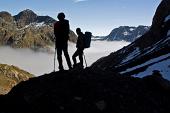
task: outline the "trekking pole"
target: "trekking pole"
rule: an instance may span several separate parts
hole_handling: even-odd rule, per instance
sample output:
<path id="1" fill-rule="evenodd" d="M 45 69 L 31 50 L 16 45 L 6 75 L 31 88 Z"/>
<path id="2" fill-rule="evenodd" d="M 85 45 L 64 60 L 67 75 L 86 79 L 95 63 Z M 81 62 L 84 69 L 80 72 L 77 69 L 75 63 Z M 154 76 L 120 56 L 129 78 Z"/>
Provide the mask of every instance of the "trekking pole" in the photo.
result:
<path id="1" fill-rule="evenodd" d="M 84 52 L 83 54 L 86 66 L 87 68 L 87 64 Z"/>
<path id="2" fill-rule="evenodd" d="M 55 71 L 55 67 L 56 55 L 56 46 L 55 48 L 54 59 L 54 73 Z"/>

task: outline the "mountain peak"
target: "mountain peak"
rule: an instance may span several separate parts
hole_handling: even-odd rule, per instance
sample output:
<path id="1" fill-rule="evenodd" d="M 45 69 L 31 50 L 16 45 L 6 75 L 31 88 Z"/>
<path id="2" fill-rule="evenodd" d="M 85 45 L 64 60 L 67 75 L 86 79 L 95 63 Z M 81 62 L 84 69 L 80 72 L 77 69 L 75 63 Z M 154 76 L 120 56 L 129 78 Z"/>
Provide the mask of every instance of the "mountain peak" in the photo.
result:
<path id="1" fill-rule="evenodd" d="M 22 11 L 18 14 L 14 16 L 15 21 L 17 21 L 17 23 L 18 27 L 22 27 L 21 28 L 25 26 L 26 25 L 28 25 L 36 20 L 37 16 L 37 14 L 36 14 L 32 11 L 33 10 L 27 9 L 23 11 Z"/>
<path id="2" fill-rule="evenodd" d="M 22 11 L 30 12 L 34 12 L 33 11 L 29 9 L 26 9 Z"/>
<path id="3" fill-rule="evenodd" d="M 32 11 L 33 10 L 28 9 L 26 9 L 22 11 L 19 13 L 30 14 L 36 15 L 37 14 Z"/>
<path id="4" fill-rule="evenodd" d="M 30 24 L 33 23 L 40 23 L 44 22 L 46 24 L 50 25 L 50 24 L 55 22 L 55 19 L 52 18 L 48 16 L 38 16 L 36 13 L 29 9 L 26 9 L 22 11 L 18 14 L 14 16 L 15 21 L 17 22 L 17 26 L 20 28 L 26 27 L 25 26 Z"/>
<path id="5" fill-rule="evenodd" d="M 5 11 L 1 11 L 3 12 L 0 12 L 0 18 L 1 18 L 8 22 L 12 22 L 13 21 L 13 17 L 12 16 L 9 12 Z"/>

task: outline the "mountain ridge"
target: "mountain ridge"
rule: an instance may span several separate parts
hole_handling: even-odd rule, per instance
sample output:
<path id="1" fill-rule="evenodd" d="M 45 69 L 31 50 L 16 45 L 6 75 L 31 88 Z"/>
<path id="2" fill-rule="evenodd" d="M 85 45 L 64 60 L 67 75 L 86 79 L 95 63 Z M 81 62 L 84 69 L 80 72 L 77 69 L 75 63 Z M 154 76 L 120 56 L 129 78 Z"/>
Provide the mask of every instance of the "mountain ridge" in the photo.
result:
<path id="1" fill-rule="evenodd" d="M 123 40 L 128 42 L 132 42 L 136 40 L 138 38 L 145 34 L 149 29 L 150 27 L 148 26 L 140 25 L 136 27 L 134 26 L 119 26 L 118 28 L 114 28 L 109 35 L 100 37 L 100 36 L 93 37 L 94 42 L 95 41 L 97 40 L 104 41 L 123 41 Z"/>
<path id="2" fill-rule="evenodd" d="M 30 24 L 33 23 L 38 23 L 45 22 L 43 23 L 49 25 L 53 25 L 53 24 L 56 20 L 49 16 L 40 16 L 35 13 L 31 10 L 29 9 L 27 9 L 22 11 L 16 15 L 13 16 L 13 17 L 17 23 L 17 26 L 20 28 L 25 27 L 25 26 Z"/>
<path id="3" fill-rule="evenodd" d="M 27 9 L 23 11 L 22 11 L 18 14 L 14 16 L 13 16 L 9 13 L 5 11 L 0 12 L 0 37 L 2 37 L 0 40 L 0 45 L 6 45 L 10 46 L 14 48 L 29 48 L 33 50 L 42 50 L 42 47 L 45 51 L 49 52 L 50 48 L 49 46 L 53 46 L 55 40 L 53 30 L 53 24 L 56 20 L 48 16 L 39 16 L 32 11 L 32 10 Z M 77 35 L 71 30 L 70 31 L 70 41 L 75 43 L 77 39 Z"/>
<path id="4" fill-rule="evenodd" d="M 136 27 L 125 26 L 121 26 L 118 28 L 116 28 L 113 30 L 112 31 L 108 36 L 107 35 L 105 40 L 111 41 L 114 40 L 118 41 L 122 40 L 130 42 L 136 41 L 135 40 L 145 34 L 149 29 L 149 28 L 148 26 L 144 26 L 140 25 Z"/>

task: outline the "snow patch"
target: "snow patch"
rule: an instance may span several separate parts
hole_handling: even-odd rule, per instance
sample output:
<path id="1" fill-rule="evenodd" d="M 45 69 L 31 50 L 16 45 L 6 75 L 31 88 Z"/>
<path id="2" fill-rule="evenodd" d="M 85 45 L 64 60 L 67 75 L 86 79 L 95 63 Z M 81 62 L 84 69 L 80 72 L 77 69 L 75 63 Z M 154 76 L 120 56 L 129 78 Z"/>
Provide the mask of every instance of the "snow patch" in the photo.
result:
<path id="1" fill-rule="evenodd" d="M 147 30 L 150 28 L 146 26 L 146 27 L 143 28 Z"/>
<path id="2" fill-rule="evenodd" d="M 128 36 L 126 35 L 130 35 L 130 33 L 126 31 L 122 33 L 124 34 L 122 35 Z"/>
<path id="3" fill-rule="evenodd" d="M 140 65 L 127 69 L 127 70 L 119 73 L 123 74 L 129 72 L 130 72 L 139 68 L 141 68 L 145 66 L 150 64 L 154 63 L 156 64 L 151 65 L 148 69 L 147 67 L 147 70 L 136 75 L 139 76 L 139 74 L 141 78 L 142 77 L 145 75 L 148 75 L 148 70 L 150 73 L 151 74 L 153 70 L 160 70 L 160 72 L 164 72 L 165 74 L 166 75 L 167 75 L 166 72 L 169 73 L 170 73 L 170 69 L 168 72 L 167 70 L 169 69 L 166 69 L 169 68 L 170 68 L 170 53 L 167 54 L 156 58 L 155 58 L 148 61 Z M 163 60 L 163 59 L 167 59 L 168 60 Z M 159 63 L 156 63 L 157 61 Z M 166 66 L 162 66 L 163 65 L 164 65 Z M 164 70 L 165 70 L 167 71 L 163 71 Z M 155 67 L 156 65 L 156 69 Z M 166 67 L 167 67 L 167 68 L 164 68 Z M 162 60 L 164 61 L 161 61 Z M 162 62 L 159 62 L 160 61 Z"/>
<path id="4" fill-rule="evenodd" d="M 166 21 L 170 20 L 170 15 L 169 15 L 165 18 L 164 22 L 168 22 Z"/>
<path id="5" fill-rule="evenodd" d="M 140 54 L 140 52 L 139 48 L 136 48 L 133 52 L 128 55 L 121 63 L 124 63 L 128 61 L 133 59 L 135 57 Z"/>
<path id="6" fill-rule="evenodd" d="M 25 26 L 25 27 L 18 29 L 16 30 L 23 30 L 29 27 L 41 27 L 47 25 L 43 22 L 38 23 L 34 22 L 35 23 L 30 23 L 30 24 Z"/>
<path id="7" fill-rule="evenodd" d="M 143 35 L 137 35 L 136 39 L 137 38 L 138 38 L 142 36 Z"/>
<path id="8" fill-rule="evenodd" d="M 135 29 L 134 28 L 130 28 L 130 31 L 134 31 Z"/>
<path id="9" fill-rule="evenodd" d="M 167 36 L 170 36 L 170 29 L 167 33 Z"/>
<path id="10" fill-rule="evenodd" d="M 156 70 L 160 71 L 160 72 L 163 76 L 164 78 L 170 80 L 170 75 L 169 77 L 170 73 L 170 59 L 168 59 L 163 61 L 162 61 L 153 65 L 149 67 L 143 72 L 139 73 L 135 75 L 132 76 L 136 77 L 140 77 L 140 78 L 144 77 L 148 75 L 151 75 L 154 70 Z"/>
<path id="11" fill-rule="evenodd" d="M 42 23 L 35 23 L 35 25 L 36 27 L 40 27 L 45 25 L 44 22 L 40 22 Z"/>

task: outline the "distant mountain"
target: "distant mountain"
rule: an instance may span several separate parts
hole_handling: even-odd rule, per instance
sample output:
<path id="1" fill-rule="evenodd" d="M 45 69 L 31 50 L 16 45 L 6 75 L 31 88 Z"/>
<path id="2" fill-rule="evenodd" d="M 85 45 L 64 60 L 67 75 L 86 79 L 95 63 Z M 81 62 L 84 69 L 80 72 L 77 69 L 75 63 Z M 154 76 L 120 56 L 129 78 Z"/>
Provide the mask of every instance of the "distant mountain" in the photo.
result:
<path id="1" fill-rule="evenodd" d="M 121 26 L 118 28 L 113 29 L 111 33 L 107 36 L 103 38 L 103 40 L 112 41 L 119 41 L 123 40 L 125 41 L 132 42 L 143 35 L 148 31 L 150 27 L 148 26 L 141 26 L 135 27 L 125 26 Z"/>
<path id="2" fill-rule="evenodd" d="M 3 11 L 4 12 L 0 12 L 0 45 L 8 45 L 15 48 L 30 48 L 34 50 L 36 50 L 40 48 L 45 48 L 43 49 L 49 50 L 49 46 L 53 46 L 54 44 L 54 38 L 53 29 L 53 25 L 56 20 L 48 16 L 39 16 L 36 14 L 31 10 L 27 9 L 14 16 L 13 17 L 10 13 Z M 74 32 L 70 30 L 70 41 L 75 42 L 76 42 L 77 37 L 75 33 Z"/>
<path id="3" fill-rule="evenodd" d="M 105 37 L 107 36 L 92 36 L 92 41 L 101 41 L 105 40 Z"/>
<path id="4" fill-rule="evenodd" d="M 18 68 L 18 67 L 6 65 L 7 64 L 0 64 L 0 95 L 5 94 L 6 94 L 15 86 L 22 81 L 25 81 L 32 77 L 33 77 L 33 75 L 25 71 Z"/>

